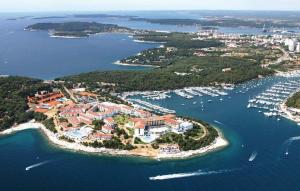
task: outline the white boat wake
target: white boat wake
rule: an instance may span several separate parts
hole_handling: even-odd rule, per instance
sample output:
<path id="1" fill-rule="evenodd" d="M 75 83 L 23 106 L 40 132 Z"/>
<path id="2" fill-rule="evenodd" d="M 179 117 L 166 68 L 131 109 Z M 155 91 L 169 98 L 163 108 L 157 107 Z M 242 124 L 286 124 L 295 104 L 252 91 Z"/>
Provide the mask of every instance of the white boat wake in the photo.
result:
<path id="1" fill-rule="evenodd" d="M 298 137 L 292 137 L 290 138 L 286 141 L 285 141 L 283 145 L 286 147 L 285 151 L 285 155 L 288 155 L 289 153 L 289 148 L 291 144 L 295 141 L 296 141 L 300 140 L 300 136 L 296 136 Z"/>
<path id="2" fill-rule="evenodd" d="M 163 180 L 174 179 L 190 177 L 197 176 L 203 176 L 215 174 L 219 174 L 231 172 L 237 170 L 235 169 L 230 169 L 226 170 L 210 171 L 203 171 L 201 170 L 193 172 L 183 173 L 170 174 L 164 175 L 160 175 L 152 177 L 149 177 L 150 180 Z"/>
<path id="3" fill-rule="evenodd" d="M 216 120 L 214 120 L 215 123 L 223 125 L 221 124 L 224 124 Z"/>
<path id="4" fill-rule="evenodd" d="M 51 162 L 52 161 L 46 160 L 48 161 L 45 161 L 31 165 L 25 168 L 26 171 L 29 171 L 31 169 L 44 165 Z"/>
<path id="5" fill-rule="evenodd" d="M 250 162 L 254 161 L 258 153 L 256 152 L 258 151 L 254 151 L 251 155 L 249 159 L 247 160 Z"/>

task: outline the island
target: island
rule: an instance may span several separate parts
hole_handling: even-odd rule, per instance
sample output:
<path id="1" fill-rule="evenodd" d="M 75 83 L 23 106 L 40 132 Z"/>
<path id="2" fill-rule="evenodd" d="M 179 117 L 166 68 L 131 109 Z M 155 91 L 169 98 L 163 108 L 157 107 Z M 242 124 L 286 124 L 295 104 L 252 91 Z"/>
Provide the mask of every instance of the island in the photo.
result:
<path id="1" fill-rule="evenodd" d="M 43 81 L 35 79 L 9 76 L 0 78 L 0 85 L 1 117 L 0 124 L 1 134 L 9 134 L 13 132 L 32 128 L 39 129 L 44 132 L 52 143 L 67 149 L 87 152 L 117 155 L 140 156 L 161 159 L 184 158 L 206 153 L 212 151 L 223 148 L 228 145 L 220 130 L 203 121 L 182 116 L 178 116 L 172 111 L 166 110 L 162 113 L 151 112 L 116 96 L 110 94 L 95 92 L 91 92 L 89 86 L 79 87 L 67 88 L 64 81 Z M 9 87 L 10 91 L 5 90 Z"/>
<path id="2" fill-rule="evenodd" d="M 33 31 L 40 30 L 45 31 L 49 31 L 50 36 L 53 37 L 73 38 L 77 38 L 88 37 L 95 34 L 102 33 L 110 33 L 114 32 L 119 33 L 127 33 L 132 32 L 132 30 L 128 28 L 124 27 L 121 27 L 117 25 L 109 24 L 105 24 L 93 22 L 65 22 L 63 23 L 37 23 L 29 26 L 24 29 L 26 30 Z"/>
<path id="3" fill-rule="evenodd" d="M 31 19 L 36 20 L 53 19 L 57 19 L 74 18 L 109 18 L 126 19 L 133 18 L 136 16 L 119 15 L 102 14 L 76 14 L 72 15 L 56 16 L 52 16 L 36 17 L 35 17 Z"/>

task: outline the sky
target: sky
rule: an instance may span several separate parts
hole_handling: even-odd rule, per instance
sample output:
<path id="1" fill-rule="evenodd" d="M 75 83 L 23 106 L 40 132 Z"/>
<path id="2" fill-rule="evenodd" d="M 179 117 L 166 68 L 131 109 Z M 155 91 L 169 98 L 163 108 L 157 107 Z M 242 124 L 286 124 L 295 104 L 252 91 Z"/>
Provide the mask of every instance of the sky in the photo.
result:
<path id="1" fill-rule="evenodd" d="M 55 11 L 99 11 L 122 10 L 300 10 L 300 0 L 0 0 L 0 12 L 16 12 Z"/>

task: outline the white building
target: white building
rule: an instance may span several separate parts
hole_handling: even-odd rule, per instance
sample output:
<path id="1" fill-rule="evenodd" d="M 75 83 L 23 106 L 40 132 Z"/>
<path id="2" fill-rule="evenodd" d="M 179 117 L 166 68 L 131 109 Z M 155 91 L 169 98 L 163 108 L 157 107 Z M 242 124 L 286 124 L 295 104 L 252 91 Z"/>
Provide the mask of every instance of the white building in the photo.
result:
<path id="1" fill-rule="evenodd" d="M 297 42 L 296 39 L 286 39 L 285 42 L 285 46 L 288 46 L 289 51 L 294 52 L 296 47 Z"/>
<path id="2" fill-rule="evenodd" d="M 64 135 L 69 138 L 77 142 L 81 142 L 82 140 L 86 138 L 92 133 L 93 129 L 89 127 L 85 126 L 79 129 L 75 129 L 70 131 L 65 132 Z"/>
<path id="3" fill-rule="evenodd" d="M 296 48 L 296 52 L 299 53 L 300 53 L 300 42 L 298 42 Z"/>
<path id="4" fill-rule="evenodd" d="M 184 132 L 188 130 L 193 129 L 193 124 L 190 122 L 185 121 L 185 122 L 180 123 L 179 127 L 180 131 L 183 131 Z"/>

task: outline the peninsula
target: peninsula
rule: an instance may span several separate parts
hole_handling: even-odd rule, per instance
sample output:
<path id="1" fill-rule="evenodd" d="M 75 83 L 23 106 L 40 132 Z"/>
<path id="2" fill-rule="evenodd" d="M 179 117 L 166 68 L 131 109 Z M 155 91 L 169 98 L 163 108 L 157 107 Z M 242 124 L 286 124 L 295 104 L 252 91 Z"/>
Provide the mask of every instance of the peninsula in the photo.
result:
<path id="1" fill-rule="evenodd" d="M 77 38 L 88 37 L 91 35 L 99 33 L 105 33 L 118 32 L 127 33 L 133 31 L 130 29 L 125 27 L 121 27 L 117 25 L 109 24 L 105 24 L 93 22 L 66 22 L 62 23 L 39 23 L 31 25 L 25 28 L 25 30 L 33 31 L 40 30 L 45 31 L 49 31 L 50 36 L 53 37 Z"/>
<path id="2" fill-rule="evenodd" d="M 141 34 L 135 34 L 134 39 L 145 42 L 149 41 L 163 44 L 158 48 L 154 48 L 143 51 L 138 54 L 120 60 L 118 64 L 147 66 L 152 65 L 156 68 L 145 71 L 117 71 L 93 72 L 65 77 L 60 79 L 69 82 L 76 83 L 85 82 L 91 87 L 97 87 L 99 81 L 109 83 L 118 84 L 114 89 L 116 92 L 129 91 L 143 91 L 170 90 L 181 89 L 187 87 L 214 86 L 220 86 L 223 84 L 238 84 L 249 80 L 275 74 L 273 67 L 280 65 L 281 61 L 287 60 L 291 57 L 286 56 L 286 51 L 281 44 L 266 36 L 228 35 L 211 31 L 203 31 L 196 33 L 166 33 L 149 31 L 145 31 Z"/>
<path id="3" fill-rule="evenodd" d="M 225 147 L 228 143 L 223 137 L 220 131 L 205 122 L 185 117 L 176 116 L 173 111 L 163 110 L 163 113 L 157 114 L 149 111 L 118 97 L 103 93 L 94 92 L 90 92 L 88 86 L 68 89 L 63 81 L 42 81 L 33 79 L 17 77 L 0 78 L 2 113 L 0 125 L 2 134 L 8 134 L 13 132 L 30 128 L 41 129 L 47 136 L 51 142 L 64 148 L 88 152 L 117 155 L 130 155 L 147 157 L 159 159 L 164 158 L 183 158 L 206 153 L 210 151 Z M 8 95 L 3 88 L 6 88 L 9 83 L 11 92 Z M 36 122 L 25 123 L 30 120 L 34 118 Z"/>
<path id="4" fill-rule="evenodd" d="M 300 125 L 300 116 L 299 118 L 300 110 L 300 92 L 297 92 L 292 95 L 283 103 L 280 106 L 281 111 L 283 112 L 285 117 L 293 121 L 294 121 Z"/>

